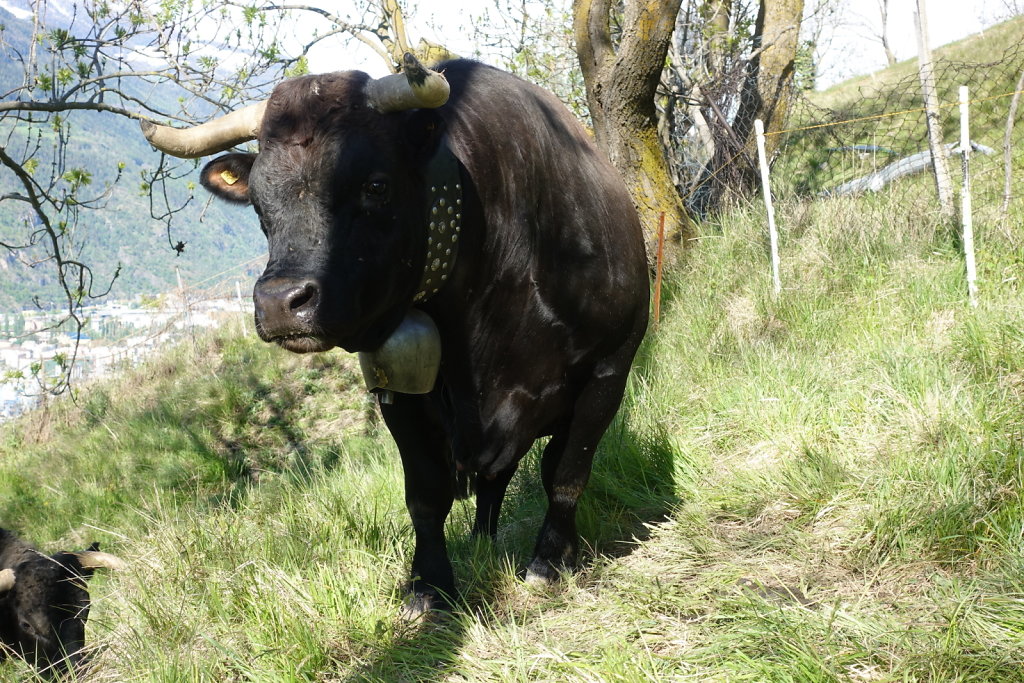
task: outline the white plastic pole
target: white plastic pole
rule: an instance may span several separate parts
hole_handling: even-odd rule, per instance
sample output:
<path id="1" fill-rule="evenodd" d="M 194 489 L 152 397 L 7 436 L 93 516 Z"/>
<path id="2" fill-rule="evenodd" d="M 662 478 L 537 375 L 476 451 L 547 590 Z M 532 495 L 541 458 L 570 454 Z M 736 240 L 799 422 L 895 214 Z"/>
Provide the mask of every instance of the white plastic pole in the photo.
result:
<path id="1" fill-rule="evenodd" d="M 777 296 L 781 291 L 781 285 L 778 243 L 778 236 L 775 222 L 774 211 L 769 182 L 769 170 L 766 157 L 764 127 L 761 119 L 756 119 L 755 124 L 755 129 L 764 200 L 767 209 L 770 242 L 773 282 L 773 291 Z"/>
<path id="2" fill-rule="evenodd" d="M 965 255 L 969 301 L 971 306 L 977 306 L 977 292 L 972 211 L 969 167 L 971 147 L 969 128 L 969 99 L 967 86 L 959 86 L 961 137 L 960 143 L 962 158 L 963 179 L 961 196 L 962 204 L 961 208 L 963 232 L 963 244 Z"/>
<path id="3" fill-rule="evenodd" d="M 235 280 L 234 285 L 239 313 L 244 313 L 246 309 L 243 300 L 239 281 Z M 244 315 L 238 317 L 239 323 L 240 323 L 239 327 L 241 335 L 245 336 L 247 332 L 247 328 L 244 321 Z"/>

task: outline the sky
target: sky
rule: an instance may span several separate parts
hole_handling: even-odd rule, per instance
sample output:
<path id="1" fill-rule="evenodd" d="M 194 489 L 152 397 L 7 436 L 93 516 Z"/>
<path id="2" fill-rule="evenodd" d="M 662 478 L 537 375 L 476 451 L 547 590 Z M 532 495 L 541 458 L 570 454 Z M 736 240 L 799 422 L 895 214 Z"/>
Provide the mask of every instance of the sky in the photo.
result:
<path id="1" fill-rule="evenodd" d="M 878 37 L 880 21 L 879 0 L 834 0 L 840 11 L 827 22 L 818 56 L 819 64 L 818 87 L 824 88 L 852 76 L 870 73 L 885 66 L 885 57 Z M 508 0 L 403 0 L 411 40 L 417 41 L 422 37 L 447 46 L 458 54 L 473 55 L 477 46 L 472 43 L 471 18 L 497 3 L 508 4 Z M 1024 0 L 925 0 L 930 34 L 930 43 L 933 48 L 978 32 L 1007 16 L 1011 7 L 1024 12 Z M 362 69 L 374 76 L 384 75 L 387 69 L 382 59 L 356 41 L 343 45 L 336 39 L 329 39 L 310 55 L 311 71 L 322 72 L 345 69 Z M 919 0 L 889 0 L 889 40 L 899 60 L 916 56 L 917 48 L 913 16 Z M 358 21 L 359 17 L 353 14 L 354 0 L 310 0 L 305 4 L 324 8 L 349 20 Z M 315 26 L 324 31 L 325 23 L 310 13 L 299 12 L 296 30 L 307 37 Z M 18 16 L 27 14 L 32 0 L 0 0 L 0 7 L 11 10 Z M 74 0 L 50 0 L 52 12 Z M 572 0 L 553 0 L 555 5 L 568 8 Z M 817 5 L 819 0 L 804 0 L 807 9 Z"/>
<path id="2" fill-rule="evenodd" d="M 843 7 L 842 20 L 832 27 L 832 43 L 827 46 L 819 63 L 819 87 L 826 87 L 852 76 L 870 73 L 886 66 L 885 55 L 878 38 L 880 23 L 879 0 L 840 0 Z M 1016 5 L 1019 11 L 1024 11 L 1024 2 L 1009 0 L 926 0 L 930 47 L 935 48 L 978 32 L 1004 19 L 1010 14 L 1009 7 Z M 889 35 L 891 47 L 899 61 L 917 56 L 917 44 L 914 17 L 917 4 L 916 0 L 889 0 Z M 805 4 L 810 5 L 812 0 L 805 0 Z"/>
<path id="3" fill-rule="evenodd" d="M 851 76 L 869 73 L 885 66 L 885 57 L 879 40 L 873 37 L 880 25 L 879 0 L 838 0 L 840 15 L 826 27 L 826 36 L 831 40 L 819 56 L 819 87 L 826 87 Z M 410 37 L 414 41 L 424 37 L 445 45 L 459 54 L 473 54 L 474 48 L 468 28 L 469 17 L 478 15 L 484 6 L 493 5 L 496 0 L 442 0 L 435 2 L 422 1 L 418 4 L 406 3 Z M 932 48 L 977 32 L 1005 17 L 1011 4 L 1024 9 L 1024 0 L 925 0 Z M 917 47 L 913 17 L 918 0 L 889 0 L 889 40 L 899 60 L 917 56 Z M 345 64 L 339 63 L 337 50 L 323 49 L 312 56 L 311 65 L 315 72 L 358 67 L 377 77 L 387 72 L 383 62 L 369 51 L 354 45 L 345 56 Z M 352 2 L 311 2 L 337 12 Z M 815 0 L 805 0 L 809 8 Z"/>

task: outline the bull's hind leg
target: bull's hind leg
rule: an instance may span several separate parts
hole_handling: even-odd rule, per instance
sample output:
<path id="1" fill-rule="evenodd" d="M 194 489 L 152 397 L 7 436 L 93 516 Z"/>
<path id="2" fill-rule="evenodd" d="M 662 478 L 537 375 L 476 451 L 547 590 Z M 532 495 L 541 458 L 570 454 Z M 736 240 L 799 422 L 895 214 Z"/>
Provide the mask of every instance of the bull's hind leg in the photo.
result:
<path id="1" fill-rule="evenodd" d="M 559 570 L 572 567 L 577 561 L 578 539 L 576 524 L 576 510 L 579 499 L 589 479 L 596 447 L 619 407 L 625 387 L 626 372 L 592 377 L 579 395 L 574 405 L 573 418 L 562 428 L 556 431 L 543 452 L 541 464 L 542 481 L 548 498 L 548 509 L 537 540 L 533 559 L 527 570 L 526 579 L 530 582 L 550 582 L 557 578 Z"/>
<path id="2" fill-rule="evenodd" d="M 435 608 L 448 608 L 454 596 L 454 578 L 446 547 L 444 524 L 453 504 L 455 489 L 448 456 L 449 442 L 438 415 L 428 396 L 395 394 L 393 404 L 381 404 L 382 415 L 399 448 L 404 472 L 406 503 L 414 530 L 415 542 L 409 599 L 404 610 L 407 616 L 414 617 Z"/>

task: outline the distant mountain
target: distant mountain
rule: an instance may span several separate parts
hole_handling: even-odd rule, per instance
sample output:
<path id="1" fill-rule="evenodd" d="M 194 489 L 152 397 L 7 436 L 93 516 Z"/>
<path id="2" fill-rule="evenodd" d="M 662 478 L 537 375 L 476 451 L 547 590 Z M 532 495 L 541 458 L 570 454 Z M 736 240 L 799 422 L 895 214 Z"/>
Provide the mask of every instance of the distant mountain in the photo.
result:
<path id="1" fill-rule="evenodd" d="M 93 177 L 86 194 L 100 195 L 119 176 L 118 164 L 123 164 L 119 182 L 113 184 L 103 210 L 83 210 L 75 235 L 76 251 L 71 256 L 92 266 L 100 290 L 121 264 L 121 273 L 109 295 L 118 299 L 159 293 L 176 286 L 176 269 L 187 285 L 204 282 L 227 270 L 240 275 L 244 281 L 259 272 L 255 266 L 237 267 L 257 259 L 266 246 L 252 211 L 209 200 L 198 184 L 199 166 L 168 186 L 172 205 L 184 203 L 195 185 L 195 200 L 173 219 L 169 236 L 165 224 L 150 217 L 149 197 L 140 191 L 141 171 L 155 168 L 160 156 L 142 137 L 137 123 L 114 114 L 80 111 L 66 114 L 73 128 L 66 168 L 83 168 Z M 20 251 L 20 259 L 7 250 L 0 250 L 0 311 L 32 307 L 34 300 L 44 304 L 62 300 L 51 261 L 30 267 L 19 261 L 34 261 L 40 252 L 31 249 Z M 26 0 L 0 0 L 1 38 L 7 48 L 24 54 L 31 39 L 32 25 L 26 18 Z M 23 243 L 31 232 L 26 222 L 34 220 L 31 210 L 23 201 L 0 201 L 0 242 Z M 6 56 L 0 59 L 0 93 L 8 93 L 24 81 L 20 63 Z M 26 142 L 27 125 L 0 120 L 0 144 L 13 151 Z M 51 0 L 48 4 L 49 17 L 71 22 L 70 2 Z M 10 170 L 0 167 L 0 196 L 22 188 Z M 44 141 L 38 161 L 42 170 L 52 163 L 52 146 Z M 136 97 L 177 97 L 170 85 L 165 92 L 143 91 L 141 82 Z M 180 255 L 171 247 L 179 242 L 186 244 Z"/>
<path id="2" fill-rule="evenodd" d="M 74 0 L 49 0 L 44 3 L 47 21 L 50 25 L 57 26 L 70 27 L 76 13 Z M 34 12 L 33 4 L 34 0 L 0 0 L 0 8 L 19 19 L 30 20 Z"/>

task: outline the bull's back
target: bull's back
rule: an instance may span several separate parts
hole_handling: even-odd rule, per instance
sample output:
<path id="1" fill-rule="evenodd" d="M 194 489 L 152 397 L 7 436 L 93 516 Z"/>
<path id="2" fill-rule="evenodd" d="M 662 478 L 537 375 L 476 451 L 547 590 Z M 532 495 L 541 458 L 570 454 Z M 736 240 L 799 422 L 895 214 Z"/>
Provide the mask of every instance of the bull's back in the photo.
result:
<path id="1" fill-rule="evenodd" d="M 453 88 L 449 104 L 443 109 L 453 150 L 468 169 L 485 212 L 485 236 L 481 258 L 489 262 L 484 270 L 500 278 L 528 280 L 536 306 L 524 300 L 523 307 L 542 317 L 553 315 L 570 323 L 570 335 L 576 343 L 590 336 L 608 346 L 615 346 L 645 327 L 648 304 L 647 268 L 641 228 L 634 206 L 621 178 L 566 107 L 551 94 L 508 73 L 470 61 L 460 60 L 441 65 Z"/>

